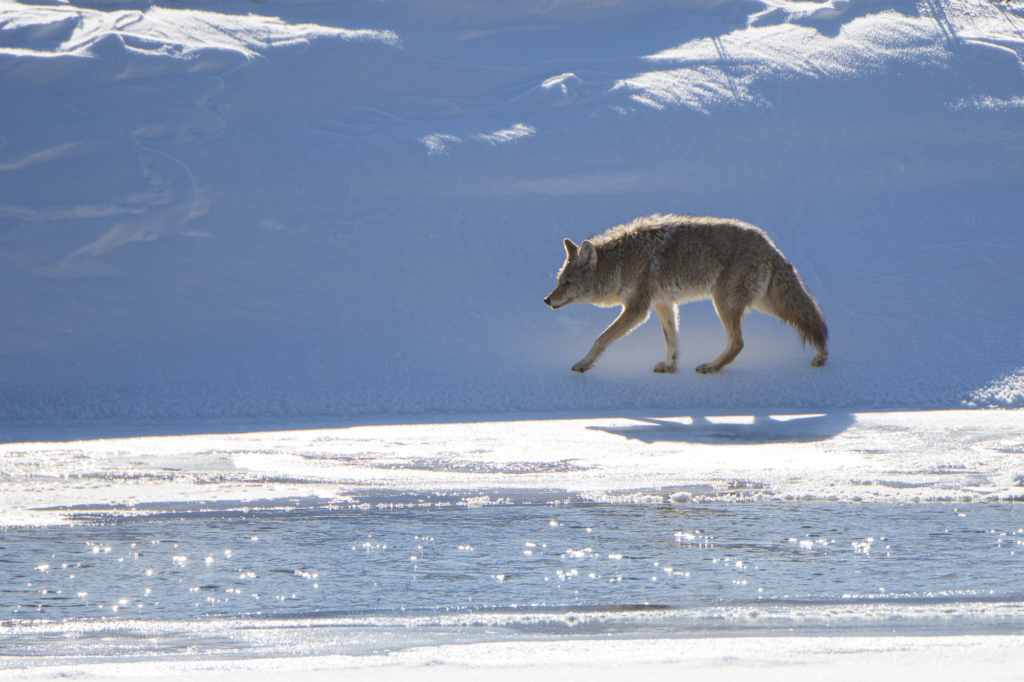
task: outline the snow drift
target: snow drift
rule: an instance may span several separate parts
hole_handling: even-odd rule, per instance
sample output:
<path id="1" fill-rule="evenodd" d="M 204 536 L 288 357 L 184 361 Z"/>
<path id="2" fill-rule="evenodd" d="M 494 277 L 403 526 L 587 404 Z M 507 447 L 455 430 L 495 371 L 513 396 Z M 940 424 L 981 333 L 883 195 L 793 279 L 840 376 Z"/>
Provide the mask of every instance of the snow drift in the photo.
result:
<path id="1" fill-rule="evenodd" d="M 715 1 L 575 4 L 427 2 L 265 3 L 184 1 L 170 7 L 100 1 L 50 4 L 0 2 L 0 387 L 0 417 L 6 420 L 448 413 L 696 407 L 900 408 L 1022 405 L 1024 214 L 1024 9 L 987 0 Z M 562 260 L 562 238 L 582 239 L 644 213 L 716 214 L 752 222 L 768 231 L 819 299 L 831 332 L 830 365 L 815 371 L 789 328 L 754 312 L 746 319 L 746 349 L 723 374 L 705 378 L 688 369 L 719 354 L 725 338 L 709 302 L 681 308 L 680 373 L 666 378 L 649 372 L 663 351 L 659 328 L 649 323 L 613 346 L 586 377 L 568 372 L 614 313 L 580 306 L 552 313 L 541 303 Z"/>

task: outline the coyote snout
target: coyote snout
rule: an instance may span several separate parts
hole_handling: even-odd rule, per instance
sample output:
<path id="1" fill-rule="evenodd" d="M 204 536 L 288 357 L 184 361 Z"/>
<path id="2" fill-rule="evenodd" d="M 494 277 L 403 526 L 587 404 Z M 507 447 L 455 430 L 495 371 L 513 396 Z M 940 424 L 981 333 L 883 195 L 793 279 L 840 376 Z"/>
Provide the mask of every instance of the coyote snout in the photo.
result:
<path id="1" fill-rule="evenodd" d="M 621 314 L 598 338 L 586 356 L 571 369 L 585 373 L 613 341 L 627 334 L 647 319 L 653 306 L 661 323 L 667 346 L 666 360 L 655 365 L 655 373 L 675 373 L 677 357 L 677 304 L 711 297 L 727 334 L 728 344 L 724 352 L 712 362 L 697 366 L 696 371 L 703 374 L 715 373 L 734 360 L 742 348 L 741 319 L 750 307 L 775 316 L 794 327 L 802 342 L 810 342 L 817 352 L 811 366 L 821 367 L 827 361 L 827 328 L 818 306 L 793 267 L 762 230 L 736 220 L 672 215 L 656 215 L 614 227 L 578 246 L 569 239 L 565 239 L 566 260 L 558 275 L 558 285 L 543 301 L 553 309 L 577 302 L 606 306 L 622 305 Z"/>
<path id="2" fill-rule="evenodd" d="M 558 286 L 544 299 L 544 303 L 553 309 L 557 309 L 575 301 L 573 294 L 574 285 L 571 280 L 566 279 L 559 282 Z"/>

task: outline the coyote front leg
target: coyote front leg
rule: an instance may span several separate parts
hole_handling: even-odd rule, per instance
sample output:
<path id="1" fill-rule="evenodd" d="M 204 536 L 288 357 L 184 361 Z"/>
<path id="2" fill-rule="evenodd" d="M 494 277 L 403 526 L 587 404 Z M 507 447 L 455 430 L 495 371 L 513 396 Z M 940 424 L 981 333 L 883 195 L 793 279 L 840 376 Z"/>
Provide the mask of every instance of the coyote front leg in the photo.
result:
<path id="1" fill-rule="evenodd" d="M 667 347 L 666 361 L 656 365 L 653 371 L 657 373 L 675 373 L 677 369 L 676 365 L 678 349 L 677 332 L 677 306 L 673 303 L 655 303 L 654 307 L 662 327 Z"/>
<path id="2" fill-rule="evenodd" d="M 586 356 L 572 367 L 573 372 L 584 373 L 592 368 L 595 361 L 607 348 L 612 342 L 624 336 L 646 320 L 650 311 L 650 302 L 646 300 L 626 303 L 616 320 L 599 336 Z"/>

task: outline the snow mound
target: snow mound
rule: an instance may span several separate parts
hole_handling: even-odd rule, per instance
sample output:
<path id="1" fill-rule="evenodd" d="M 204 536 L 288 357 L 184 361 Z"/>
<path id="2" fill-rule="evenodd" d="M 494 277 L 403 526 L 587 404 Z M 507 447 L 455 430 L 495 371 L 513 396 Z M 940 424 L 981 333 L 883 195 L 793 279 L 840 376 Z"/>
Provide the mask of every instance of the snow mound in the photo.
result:
<path id="1" fill-rule="evenodd" d="M 98 11 L 66 5 L 42 6 L 12 3 L 0 10 L 0 26 L 4 35 L 3 53 L 22 56 L 66 54 L 116 59 L 120 50 L 175 57 L 185 59 L 201 59 L 203 50 L 220 49 L 236 51 L 248 57 L 255 57 L 268 48 L 307 42 L 320 38 L 377 40 L 390 44 L 398 43 L 398 37 L 391 31 L 353 30 L 309 24 L 291 25 L 279 18 L 254 15 L 239 16 L 195 9 L 186 10 L 151 7 L 145 10 Z M 121 73 L 120 78 L 141 77 L 138 72 Z"/>

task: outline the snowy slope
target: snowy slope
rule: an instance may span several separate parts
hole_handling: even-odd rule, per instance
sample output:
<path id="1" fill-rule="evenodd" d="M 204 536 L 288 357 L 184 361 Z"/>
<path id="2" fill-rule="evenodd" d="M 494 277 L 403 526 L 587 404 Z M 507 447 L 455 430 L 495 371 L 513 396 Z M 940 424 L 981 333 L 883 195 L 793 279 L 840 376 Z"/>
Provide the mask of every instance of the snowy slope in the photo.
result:
<path id="1" fill-rule="evenodd" d="M 990 0 L 715 1 L 661 2 L 378 2 L 310 3 L 183 0 L 162 6 L 101 0 L 44 5 L 0 1 L 0 418 L 5 420 L 399 414 L 703 407 L 918 408 L 1024 404 L 1024 229 L 1024 7 Z M 738 217 L 763 227 L 792 261 L 820 302 L 831 331 L 830 365 L 814 370 L 791 330 L 756 312 L 745 321 L 746 349 L 720 376 L 651 374 L 664 349 L 659 329 L 651 322 L 614 346 L 585 377 L 568 371 L 615 313 L 578 306 L 554 312 L 542 304 L 563 257 L 562 238 L 580 239 L 654 211 Z M 720 353 L 725 338 L 709 302 L 681 309 L 681 368 L 696 366 Z"/>

